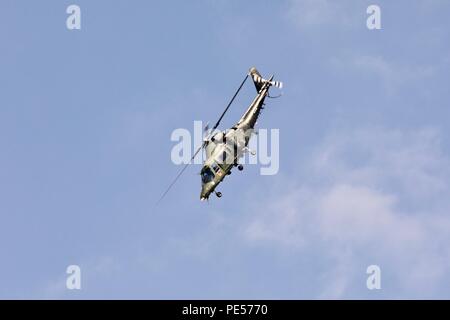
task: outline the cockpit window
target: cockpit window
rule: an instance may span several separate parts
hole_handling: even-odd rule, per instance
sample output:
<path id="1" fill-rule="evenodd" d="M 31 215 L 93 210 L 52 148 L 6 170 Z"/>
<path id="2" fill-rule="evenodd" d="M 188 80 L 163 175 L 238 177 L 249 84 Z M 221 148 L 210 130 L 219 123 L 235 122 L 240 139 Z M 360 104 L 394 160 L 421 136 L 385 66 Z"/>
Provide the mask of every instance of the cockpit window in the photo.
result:
<path id="1" fill-rule="evenodd" d="M 208 167 L 206 167 L 202 169 L 201 174 L 201 178 L 203 183 L 207 183 L 214 179 L 214 174 L 210 168 Z"/>

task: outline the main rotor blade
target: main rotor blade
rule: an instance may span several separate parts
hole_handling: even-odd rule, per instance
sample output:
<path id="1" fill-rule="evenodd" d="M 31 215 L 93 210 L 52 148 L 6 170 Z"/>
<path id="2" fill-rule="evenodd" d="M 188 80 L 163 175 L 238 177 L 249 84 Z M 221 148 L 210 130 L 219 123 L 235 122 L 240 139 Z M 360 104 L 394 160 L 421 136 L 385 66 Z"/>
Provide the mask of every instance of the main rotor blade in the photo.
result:
<path id="1" fill-rule="evenodd" d="M 160 203 L 161 201 L 166 195 L 182 174 L 191 163 L 200 151 L 204 147 L 205 143 L 202 143 L 202 144 L 196 151 L 190 160 L 189 163 L 185 164 L 185 165 L 173 181 L 168 187 L 165 192 L 164 192 L 160 198 L 156 203 L 156 205 Z"/>
<path id="2" fill-rule="evenodd" d="M 215 125 L 212 130 L 213 131 L 218 127 L 221 121 L 225 114 L 228 110 L 231 105 L 239 92 L 247 79 L 249 75 L 247 74 L 246 76 L 239 87 L 229 103 L 228 104 L 224 111 Z"/>

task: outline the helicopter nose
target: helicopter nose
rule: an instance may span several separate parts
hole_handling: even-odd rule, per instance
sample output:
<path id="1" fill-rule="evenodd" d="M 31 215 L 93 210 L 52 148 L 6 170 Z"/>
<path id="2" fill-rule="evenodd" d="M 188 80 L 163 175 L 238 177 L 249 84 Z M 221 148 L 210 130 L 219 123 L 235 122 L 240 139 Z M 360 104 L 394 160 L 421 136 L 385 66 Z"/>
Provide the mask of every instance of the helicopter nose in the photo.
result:
<path id="1" fill-rule="evenodd" d="M 202 190 L 200 196 L 200 200 L 203 201 L 207 200 L 208 198 L 208 194 L 202 187 Z"/>
<path id="2" fill-rule="evenodd" d="M 203 201 L 207 200 L 209 196 L 210 190 L 209 192 L 210 188 L 210 187 L 206 185 L 203 185 L 202 188 L 200 196 L 200 200 Z"/>

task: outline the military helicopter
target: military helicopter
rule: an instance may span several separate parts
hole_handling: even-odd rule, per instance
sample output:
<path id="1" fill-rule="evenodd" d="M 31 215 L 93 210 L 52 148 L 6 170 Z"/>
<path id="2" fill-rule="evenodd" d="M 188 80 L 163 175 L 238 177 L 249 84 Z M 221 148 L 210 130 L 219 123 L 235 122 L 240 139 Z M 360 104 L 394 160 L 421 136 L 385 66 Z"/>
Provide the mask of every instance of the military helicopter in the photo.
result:
<path id="1" fill-rule="evenodd" d="M 239 159 L 247 152 L 254 153 L 248 148 L 248 144 L 253 133 L 255 125 L 262 109 L 265 104 L 264 102 L 266 97 L 274 98 L 269 95 L 269 87 L 274 86 L 281 89 L 284 86 L 282 82 L 273 80 L 274 76 L 270 76 L 269 79 L 264 79 L 254 66 L 252 67 L 247 74 L 230 101 L 214 126 L 210 131 L 207 124 L 204 129 L 205 134 L 202 145 L 198 148 L 188 163 L 182 169 L 160 198 L 158 203 L 162 200 L 181 175 L 200 151 L 205 150 L 206 154 L 206 159 L 200 172 L 202 186 L 200 196 L 201 201 L 208 200 L 213 191 L 218 198 L 222 196 L 221 192 L 215 190 L 225 177 L 230 174 L 233 167 L 237 167 L 239 171 L 243 171 L 243 165 L 238 163 Z M 216 129 L 250 75 L 256 88 L 257 94 L 253 101 L 238 122 L 232 127 L 225 131 L 220 131 Z"/>

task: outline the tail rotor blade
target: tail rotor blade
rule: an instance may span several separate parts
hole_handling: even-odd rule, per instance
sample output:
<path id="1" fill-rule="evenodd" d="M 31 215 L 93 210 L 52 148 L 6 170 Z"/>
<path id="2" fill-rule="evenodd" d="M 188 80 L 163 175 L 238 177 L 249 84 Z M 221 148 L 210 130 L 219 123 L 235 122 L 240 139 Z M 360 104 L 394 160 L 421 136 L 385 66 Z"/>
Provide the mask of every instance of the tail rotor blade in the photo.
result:
<path id="1" fill-rule="evenodd" d="M 267 82 L 270 83 L 271 86 L 274 86 L 280 89 L 284 88 L 283 87 L 283 83 L 280 81 L 271 81 L 263 78 L 258 74 L 254 73 L 252 76 L 254 82 L 258 84 L 262 84 Z"/>
<path id="2" fill-rule="evenodd" d="M 280 89 L 284 88 L 283 87 L 283 82 L 279 81 L 271 81 L 271 85 L 272 85 Z"/>

